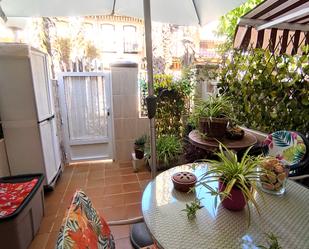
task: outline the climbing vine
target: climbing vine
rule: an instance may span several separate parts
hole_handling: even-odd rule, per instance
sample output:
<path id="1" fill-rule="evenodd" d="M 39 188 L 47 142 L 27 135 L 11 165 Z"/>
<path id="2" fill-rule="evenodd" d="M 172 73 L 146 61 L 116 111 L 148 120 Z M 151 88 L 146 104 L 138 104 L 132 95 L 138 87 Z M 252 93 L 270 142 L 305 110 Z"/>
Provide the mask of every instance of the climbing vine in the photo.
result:
<path id="1" fill-rule="evenodd" d="M 230 54 L 229 58 L 226 58 L 222 66 L 220 75 L 221 79 L 220 90 L 230 97 L 233 102 L 235 116 L 240 123 L 252 128 L 267 132 L 284 129 L 289 130 L 295 130 L 305 134 L 308 133 L 309 121 L 309 55 L 308 57 L 309 46 L 302 48 L 302 55 L 278 55 L 268 50 L 258 49 L 252 49 L 247 52 L 235 51 Z"/>

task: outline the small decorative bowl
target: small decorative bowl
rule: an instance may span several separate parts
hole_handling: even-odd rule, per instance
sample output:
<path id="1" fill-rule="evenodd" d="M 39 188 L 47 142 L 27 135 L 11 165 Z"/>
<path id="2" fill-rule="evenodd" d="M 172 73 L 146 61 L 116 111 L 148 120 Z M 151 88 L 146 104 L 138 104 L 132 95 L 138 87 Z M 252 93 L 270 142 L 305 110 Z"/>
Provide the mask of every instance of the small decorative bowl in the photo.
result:
<path id="1" fill-rule="evenodd" d="M 174 186 L 175 189 L 182 192 L 187 192 L 196 184 L 197 180 L 197 178 L 193 173 L 189 172 L 178 172 L 174 174 L 173 173 L 172 179 Z"/>

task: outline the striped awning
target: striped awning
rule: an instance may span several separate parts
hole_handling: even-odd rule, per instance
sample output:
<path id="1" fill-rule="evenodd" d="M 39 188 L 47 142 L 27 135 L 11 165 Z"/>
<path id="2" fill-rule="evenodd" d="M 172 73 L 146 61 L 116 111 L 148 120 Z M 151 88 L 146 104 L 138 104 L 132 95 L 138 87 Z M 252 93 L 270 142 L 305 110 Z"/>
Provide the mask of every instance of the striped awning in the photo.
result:
<path id="1" fill-rule="evenodd" d="M 309 0 L 266 0 L 242 17 L 239 22 L 234 39 L 234 47 L 246 50 L 249 48 L 268 48 L 273 51 L 280 53 L 294 54 L 301 53 L 301 46 L 309 44 Z"/>

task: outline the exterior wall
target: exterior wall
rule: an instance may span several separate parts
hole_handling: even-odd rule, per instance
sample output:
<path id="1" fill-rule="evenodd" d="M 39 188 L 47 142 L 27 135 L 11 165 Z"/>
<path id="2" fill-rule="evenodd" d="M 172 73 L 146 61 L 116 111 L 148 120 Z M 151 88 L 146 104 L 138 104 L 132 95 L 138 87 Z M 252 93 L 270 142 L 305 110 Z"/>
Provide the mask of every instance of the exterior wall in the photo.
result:
<path id="1" fill-rule="evenodd" d="M 125 62 L 127 63 L 115 64 L 111 65 L 112 83 L 113 116 L 114 124 L 114 132 L 115 154 L 115 160 L 120 161 L 127 161 L 131 160 L 135 139 L 144 134 L 149 134 L 149 122 L 148 118 L 140 118 L 139 113 L 138 79 L 138 71 L 137 64 Z"/>
<path id="2" fill-rule="evenodd" d="M 0 139 L 0 177 L 7 176 L 9 176 L 10 175 L 8 162 L 6 152 L 5 146 L 4 139 Z"/>

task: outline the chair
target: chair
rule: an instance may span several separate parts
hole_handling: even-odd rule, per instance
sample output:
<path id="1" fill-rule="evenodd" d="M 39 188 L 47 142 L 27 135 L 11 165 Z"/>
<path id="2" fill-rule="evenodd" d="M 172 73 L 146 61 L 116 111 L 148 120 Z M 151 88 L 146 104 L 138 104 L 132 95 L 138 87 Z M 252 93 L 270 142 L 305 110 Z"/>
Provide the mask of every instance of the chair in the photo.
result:
<path id="1" fill-rule="evenodd" d="M 84 192 L 80 191 L 76 191 L 66 216 L 63 221 L 58 237 L 55 249 L 71 249 L 87 248 L 92 249 L 96 248 L 101 249 L 115 249 L 115 244 L 113 236 L 111 233 L 109 226 L 136 224 L 143 224 L 143 217 L 139 217 L 132 219 L 116 221 L 106 222 L 98 213 L 94 208 L 90 200 Z M 152 239 L 148 240 L 146 239 L 142 248 L 139 244 L 135 244 L 134 247 L 146 249 L 156 249 L 155 245 L 152 245 Z"/>
<path id="2" fill-rule="evenodd" d="M 270 134 L 266 138 L 263 143 L 263 154 L 266 156 L 270 155 L 282 160 L 290 166 L 290 170 L 289 175 L 290 179 L 296 180 L 303 179 L 309 177 L 309 141 L 305 136 L 300 133 L 293 131 L 286 131 L 277 131 Z"/>

